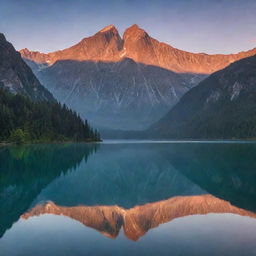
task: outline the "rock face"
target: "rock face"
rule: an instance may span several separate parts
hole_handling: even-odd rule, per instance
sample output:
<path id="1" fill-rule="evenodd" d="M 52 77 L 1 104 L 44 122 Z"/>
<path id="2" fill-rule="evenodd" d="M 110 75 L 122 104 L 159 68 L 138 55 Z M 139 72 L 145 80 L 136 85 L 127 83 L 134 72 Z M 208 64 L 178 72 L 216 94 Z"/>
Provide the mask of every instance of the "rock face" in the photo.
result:
<path id="1" fill-rule="evenodd" d="M 22 59 L 20 53 L 16 51 L 12 45 L 8 42 L 6 40 L 4 35 L 0 33 L 0 87 L 4 88 L 11 92 L 15 94 L 18 93 L 29 97 L 33 100 L 38 101 L 46 100 L 51 101 L 55 101 L 51 93 L 42 86 L 26 63 Z"/>
<path id="2" fill-rule="evenodd" d="M 122 39 L 114 26 L 110 25 L 92 36 L 84 39 L 77 44 L 67 49 L 47 54 L 36 52 L 32 52 L 26 49 L 20 51 L 23 57 L 31 67 L 40 80 L 53 94 L 59 100 L 79 112 L 82 116 L 86 116 L 94 125 L 118 129 L 143 129 L 161 118 L 179 99 L 182 95 L 204 78 L 211 73 L 222 68 L 239 59 L 256 54 L 256 49 L 238 54 L 220 55 L 195 54 L 179 50 L 158 41 L 149 36 L 144 30 L 135 25 L 127 29 Z"/>
<path id="3" fill-rule="evenodd" d="M 109 127 L 119 129 L 141 129 L 157 120 L 170 109 L 170 108 L 189 88 L 182 77 L 175 73 L 161 68 L 137 63 L 130 59 L 124 59 L 118 62 L 102 62 L 84 61 L 80 62 L 67 60 L 59 61 L 50 67 L 42 70 L 39 74 L 39 78 L 46 84 L 56 98 L 78 112 L 85 117 L 95 125 Z"/>
<path id="4" fill-rule="evenodd" d="M 174 138 L 211 139 L 227 139 L 256 138 L 256 57 L 255 55 L 236 62 L 224 69 L 213 74 L 183 96 L 177 105 L 163 118 L 149 129 L 150 134 L 157 137 Z"/>
<path id="5" fill-rule="evenodd" d="M 256 48 L 247 52 L 243 52 L 236 54 L 224 55 L 222 54 L 210 55 L 202 53 L 192 53 L 184 51 L 174 48 L 167 44 L 158 41 L 152 38 L 143 30 L 136 25 L 134 25 L 127 29 L 124 34 L 124 47 L 126 52 L 126 56 L 138 62 L 151 65 L 155 65 L 179 73 L 183 73 L 204 74 L 208 75 L 212 73 L 225 67 L 231 63 L 237 60 L 256 54 Z"/>
<path id="6" fill-rule="evenodd" d="M 176 197 L 166 200 L 135 207 L 127 210 L 117 206 L 94 206 L 90 207 L 86 206 L 66 207 L 59 206 L 51 202 L 35 206 L 35 207 L 28 212 L 22 215 L 22 219 L 27 219 L 33 216 L 44 214 L 64 215 L 80 222 L 86 226 L 93 228 L 105 235 L 111 238 L 116 238 L 123 226 L 126 237 L 134 241 L 136 241 L 145 234 L 149 230 L 174 219 L 186 216 L 213 213 L 231 213 L 243 216 L 249 216 L 255 218 L 256 216 L 254 213 L 233 206 L 228 202 L 209 195 L 202 195 L 198 196 L 188 196 Z"/>
<path id="7" fill-rule="evenodd" d="M 69 48 L 47 54 L 31 51 L 24 49 L 20 51 L 22 57 L 40 64 L 46 64 L 51 65 L 60 60 L 72 60 L 83 61 L 87 60 L 94 61 L 109 61 L 114 62 L 122 60 L 124 58 L 128 58 L 132 59 L 136 62 L 142 63 L 148 65 L 152 65 L 173 71 L 179 73 L 187 73 L 204 74 L 208 75 L 227 66 L 231 63 L 243 58 L 256 54 L 256 48 L 248 51 L 235 54 L 227 54 L 229 55 L 219 54 L 212 55 L 201 53 L 191 53 L 174 48 L 167 44 L 160 42 L 149 36 L 147 32 L 142 29 L 135 24 L 125 31 L 122 39 L 117 30 L 113 25 L 106 27 L 91 37 L 85 38 L 75 45 Z"/>

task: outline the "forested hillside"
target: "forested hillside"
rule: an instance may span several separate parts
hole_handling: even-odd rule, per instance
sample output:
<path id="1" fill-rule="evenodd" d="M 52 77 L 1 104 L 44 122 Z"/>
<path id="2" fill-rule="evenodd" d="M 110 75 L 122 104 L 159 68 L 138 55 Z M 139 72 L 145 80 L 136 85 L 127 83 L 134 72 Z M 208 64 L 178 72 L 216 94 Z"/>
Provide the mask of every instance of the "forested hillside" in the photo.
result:
<path id="1" fill-rule="evenodd" d="M 256 137 L 256 72 L 256 55 L 236 62 L 224 69 L 213 74 L 183 96 L 177 105 L 165 116 L 147 131 L 155 137 L 178 139 L 255 139 Z"/>
<path id="2" fill-rule="evenodd" d="M 99 134 L 90 127 L 87 122 L 82 120 L 79 115 L 65 106 L 55 102 L 49 102 L 45 101 L 39 102 L 34 102 L 27 97 L 20 95 L 14 95 L 4 90 L 0 89 L 0 141 L 7 141 L 20 143 L 31 142 L 56 141 L 65 141 L 69 140 L 76 141 L 96 141 L 100 140 Z"/>

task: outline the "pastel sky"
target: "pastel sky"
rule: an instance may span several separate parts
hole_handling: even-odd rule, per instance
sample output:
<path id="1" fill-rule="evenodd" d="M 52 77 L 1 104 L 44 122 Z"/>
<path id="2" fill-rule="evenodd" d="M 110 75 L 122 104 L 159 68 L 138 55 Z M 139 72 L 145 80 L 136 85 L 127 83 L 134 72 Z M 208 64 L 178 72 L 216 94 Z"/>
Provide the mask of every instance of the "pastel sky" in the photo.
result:
<path id="1" fill-rule="evenodd" d="M 232 53 L 256 47 L 256 0 L 251 0 L 0 0 L 0 32 L 4 33 L 9 41 L 11 41 L 18 50 L 26 47 L 32 50 L 47 52 L 62 49 L 71 46 L 85 37 L 92 35 L 109 24 L 114 24 L 122 34 L 126 28 L 135 23 L 142 27 L 152 36 L 177 48 L 193 52 L 220 53 Z"/>

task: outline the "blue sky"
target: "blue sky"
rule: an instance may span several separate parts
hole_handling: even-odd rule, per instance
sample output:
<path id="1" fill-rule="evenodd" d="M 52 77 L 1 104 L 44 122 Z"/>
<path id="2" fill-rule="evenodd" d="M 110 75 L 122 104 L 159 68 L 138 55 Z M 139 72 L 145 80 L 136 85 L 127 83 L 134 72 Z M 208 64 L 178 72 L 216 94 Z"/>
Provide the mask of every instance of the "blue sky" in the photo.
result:
<path id="1" fill-rule="evenodd" d="M 250 0 L 0 0 L 0 31 L 6 35 L 7 39 L 13 43 L 16 49 L 27 48 L 44 52 L 52 51 L 69 47 L 83 38 L 92 35 L 109 24 L 114 24 L 122 34 L 126 28 L 135 23 L 142 27 L 152 36 L 177 48 L 193 52 L 220 53 L 232 53 L 256 47 L 256 0 Z"/>

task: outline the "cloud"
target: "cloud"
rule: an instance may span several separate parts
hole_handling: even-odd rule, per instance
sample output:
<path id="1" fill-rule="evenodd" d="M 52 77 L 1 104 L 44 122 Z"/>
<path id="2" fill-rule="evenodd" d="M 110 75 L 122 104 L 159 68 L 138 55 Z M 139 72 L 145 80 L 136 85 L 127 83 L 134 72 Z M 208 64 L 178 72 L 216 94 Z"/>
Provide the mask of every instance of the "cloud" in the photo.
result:
<path id="1" fill-rule="evenodd" d="M 256 43 L 256 37 L 255 37 L 251 39 L 250 42 L 251 43 Z"/>

